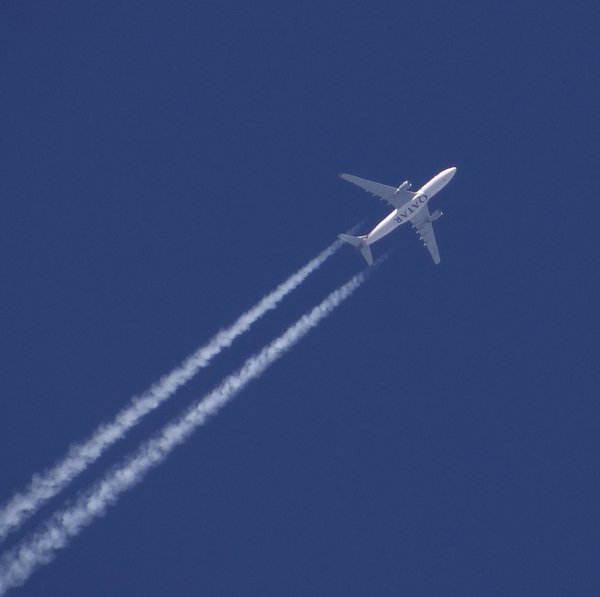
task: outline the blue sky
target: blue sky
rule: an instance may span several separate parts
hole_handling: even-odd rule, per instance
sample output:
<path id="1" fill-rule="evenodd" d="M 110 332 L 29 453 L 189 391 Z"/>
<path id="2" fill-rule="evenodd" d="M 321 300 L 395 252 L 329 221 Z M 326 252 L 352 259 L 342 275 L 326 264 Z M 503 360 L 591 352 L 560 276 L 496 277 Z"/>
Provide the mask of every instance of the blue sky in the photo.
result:
<path id="1" fill-rule="evenodd" d="M 386 206 L 336 177 L 341 170 L 395 186 L 407 178 L 417 186 L 445 167 L 457 165 L 457 176 L 432 204 L 445 212 L 435 226 L 442 263 L 436 267 L 411 230 L 402 228 L 373 247 L 377 256 L 392 248 L 391 257 L 352 298 L 80 536 L 14 594 L 148 595 L 598 595 L 598 564 L 598 314 L 599 125 L 598 8 L 594 2 L 393 2 L 257 3 L 129 2 L 3 2 L 0 12 L 2 215 L 0 223 L 2 297 L 0 345 L 4 393 L 0 406 L 0 501 L 5 500 L 149 385 L 358 221 L 365 233 L 387 213 Z M 345 246 L 295 293 L 7 541 L 9 548 L 106 470 L 363 266 L 361 258 Z"/>

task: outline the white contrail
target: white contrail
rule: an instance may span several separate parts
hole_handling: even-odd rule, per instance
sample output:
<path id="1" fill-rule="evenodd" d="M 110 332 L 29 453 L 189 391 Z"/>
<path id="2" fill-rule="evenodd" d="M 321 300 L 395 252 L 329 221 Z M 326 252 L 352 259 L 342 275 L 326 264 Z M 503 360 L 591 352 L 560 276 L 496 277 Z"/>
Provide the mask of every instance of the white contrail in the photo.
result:
<path id="1" fill-rule="evenodd" d="M 274 309 L 284 297 L 300 285 L 308 276 L 322 265 L 341 245 L 340 240 L 335 242 L 267 295 L 248 311 L 242 315 L 229 327 L 220 331 L 206 344 L 197 350 L 170 373 L 162 378 L 141 395 L 133 397 L 128 405 L 121 410 L 111 422 L 100 425 L 88 440 L 71 446 L 64 457 L 51 468 L 38 475 L 34 475 L 27 488 L 22 492 L 16 494 L 0 509 L 0 542 L 38 510 L 41 505 L 61 491 L 74 479 L 145 416 L 174 394 L 176 390 L 195 376 L 199 370 L 207 366 L 211 360 L 270 310 Z"/>
<path id="2" fill-rule="evenodd" d="M 0 560 L 0 596 L 12 587 L 23 584 L 37 567 L 50 561 L 57 550 L 67 547 L 70 540 L 78 534 L 97 517 L 103 515 L 107 507 L 116 502 L 120 494 L 138 484 L 148 471 L 166 459 L 172 450 L 187 439 L 195 429 L 204 423 L 210 415 L 214 415 L 251 381 L 255 379 L 346 299 L 367 279 L 367 271 L 357 275 L 329 295 L 325 300 L 302 317 L 281 335 L 256 354 L 248 359 L 240 369 L 226 378 L 220 385 L 201 400 L 194 403 L 181 415 L 150 439 L 143 443 L 133 455 L 111 470 L 71 505 L 53 515 L 42 528 L 15 548 L 5 553 Z"/>

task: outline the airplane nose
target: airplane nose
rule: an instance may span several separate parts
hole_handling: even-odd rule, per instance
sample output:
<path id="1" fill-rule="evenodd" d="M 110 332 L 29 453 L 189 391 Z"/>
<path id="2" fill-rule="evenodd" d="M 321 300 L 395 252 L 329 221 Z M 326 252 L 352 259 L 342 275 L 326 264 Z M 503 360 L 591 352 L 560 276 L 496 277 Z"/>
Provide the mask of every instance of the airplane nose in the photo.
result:
<path id="1" fill-rule="evenodd" d="M 450 167 L 452 168 L 448 168 L 445 172 L 445 174 L 449 180 L 455 175 L 457 168 L 455 167 Z"/>

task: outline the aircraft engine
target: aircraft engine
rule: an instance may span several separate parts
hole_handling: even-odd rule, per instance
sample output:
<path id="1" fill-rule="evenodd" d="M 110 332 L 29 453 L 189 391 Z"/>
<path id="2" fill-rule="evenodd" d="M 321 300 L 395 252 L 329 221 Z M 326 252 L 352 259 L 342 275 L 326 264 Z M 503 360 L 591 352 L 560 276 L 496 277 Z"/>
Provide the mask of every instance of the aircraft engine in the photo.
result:
<path id="1" fill-rule="evenodd" d="M 443 214 L 443 212 L 438 209 L 439 210 L 435 210 L 434 212 L 430 214 L 430 219 L 429 217 L 430 222 L 432 222 L 440 218 Z"/>

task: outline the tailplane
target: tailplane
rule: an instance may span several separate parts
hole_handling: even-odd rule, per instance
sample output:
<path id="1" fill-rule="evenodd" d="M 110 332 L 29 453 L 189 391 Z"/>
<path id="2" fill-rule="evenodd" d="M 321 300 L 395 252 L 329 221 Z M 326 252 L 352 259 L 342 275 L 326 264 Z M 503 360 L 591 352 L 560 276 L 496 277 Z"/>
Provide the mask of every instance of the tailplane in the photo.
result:
<path id="1" fill-rule="evenodd" d="M 373 265 L 373 260 L 371 251 L 369 246 L 366 242 L 367 235 L 357 237 L 346 234 L 340 234 L 339 239 L 359 249 L 361 253 L 369 265 Z"/>

